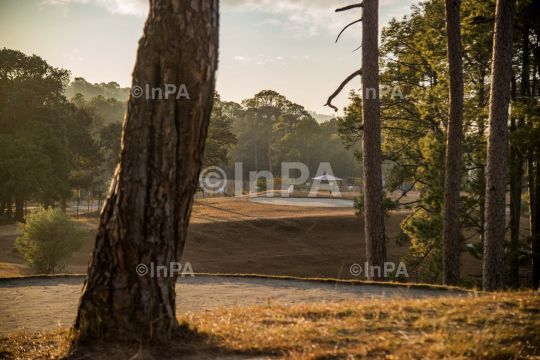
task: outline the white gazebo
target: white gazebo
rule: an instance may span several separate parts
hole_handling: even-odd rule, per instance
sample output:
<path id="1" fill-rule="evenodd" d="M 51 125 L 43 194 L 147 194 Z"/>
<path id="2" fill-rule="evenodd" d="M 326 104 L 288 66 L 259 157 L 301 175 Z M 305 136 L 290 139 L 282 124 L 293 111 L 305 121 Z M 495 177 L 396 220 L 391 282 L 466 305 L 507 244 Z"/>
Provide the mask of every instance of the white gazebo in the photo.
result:
<path id="1" fill-rule="evenodd" d="M 324 175 L 312 178 L 313 180 L 318 181 L 328 181 L 328 186 L 330 187 L 326 190 L 329 190 L 331 194 L 335 187 L 339 188 L 336 183 L 337 181 L 344 180 L 342 179 L 334 176 L 332 175 L 326 174 Z M 323 189 L 320 190 L 324 190 L 324 187 Z M 320 189 L 320 184 L 319 187 Z"/>
<path id="2" fill-rule="evenodd" d="M 325 180 L 330 182 L 331 181 L 338 181 L 343 180 L 343 179 L 335 177 L 335 176 L 327 174 L 313 178 L 311 179 L 321 181 Z"/>

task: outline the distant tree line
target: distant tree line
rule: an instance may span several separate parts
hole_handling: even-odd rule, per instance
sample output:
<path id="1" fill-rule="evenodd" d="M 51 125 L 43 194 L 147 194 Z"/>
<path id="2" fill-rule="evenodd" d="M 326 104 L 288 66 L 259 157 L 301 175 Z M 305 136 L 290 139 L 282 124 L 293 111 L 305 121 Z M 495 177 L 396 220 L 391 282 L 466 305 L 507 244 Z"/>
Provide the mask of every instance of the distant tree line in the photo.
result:
<path id="1" fill-rule="evenodd" d="M 19 51 L 3 48 L 0 53 L 0 216 L 13 214 L 14 221 L 23 221 L 24 199 L 33 199 L 48 207 L 72 195 L 74 189 L 91 190 L 105 187 L 118 165 L 121 146 L 122 128 L 127 106 L 128 88 L 122 88 L 115 82 L 92 84 L 79 76 L 70 81 L 70 71 L 51 66 L 37 55 L 28 56 Z M 313 176 L 320 162 L 330 162 L 336 175 L 344 177 L 361 176 L 361 166 L 356 163 L 353 152 L 344 149 L 337 134 L 338 122 L 335 118 L 318 124 L 312 115 L 321 116 L 308 111 L 274 91 L 264 90 L 240 104 L 221 100 L 219 93 L 214 93 L 214 104 L 204 152 L 203 166 L 221 166 L 233 176 L 234 172 L 230 167 L 234 162 L 243 162 L 246 180 L 250 171 L 270 170 L 277 176 L 281 175 L 281 162 L 304 162 Z"/>

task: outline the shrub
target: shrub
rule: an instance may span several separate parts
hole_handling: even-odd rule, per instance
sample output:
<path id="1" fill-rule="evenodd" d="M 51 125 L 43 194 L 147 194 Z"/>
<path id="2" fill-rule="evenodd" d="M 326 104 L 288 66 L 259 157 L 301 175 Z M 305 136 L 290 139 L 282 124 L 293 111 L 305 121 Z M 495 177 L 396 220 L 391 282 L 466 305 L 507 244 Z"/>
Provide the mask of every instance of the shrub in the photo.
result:
<path id="1" fill-rule="evenodd" d="M 263 192 L 267 190 L 267 188 L 266 179 L 260 178 L 256 180 L 255 185 L 258 186 L 258 192 Z"/>
<path id="2" fill-rule="evenodd" d="M 26 217 L 26 224 L 18 223 L 19 228 L 25 235 L 16 239 L 15 246 L 24 256 L 27 264 L 33 273 L 38 274 L 53 274 L 61 272 L 65 269 L 66 261 L 74 251 L 79 250 L 85 241 L 89 231 L 83 228 L 68 215 L 58 209 L 49 208 Z"/>

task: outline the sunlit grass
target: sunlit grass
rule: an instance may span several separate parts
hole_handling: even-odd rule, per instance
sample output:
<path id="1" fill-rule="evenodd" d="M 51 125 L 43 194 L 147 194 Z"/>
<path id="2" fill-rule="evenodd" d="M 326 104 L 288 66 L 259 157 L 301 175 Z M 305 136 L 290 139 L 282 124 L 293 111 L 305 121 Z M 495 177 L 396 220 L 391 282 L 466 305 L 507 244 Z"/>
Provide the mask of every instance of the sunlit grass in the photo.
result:
<path id="1" fill-rule="evenodd" d="M 417 300 L 384 300 L 284 306 L 270 302 L 266 305 L 198 313 L 178 318 L 184 329 L 183 344 L 178 340 L 166 346 L 145 345 L 142 351 L 139 344 L 100 347 L 102 352 L 91 351 L 92 358 L 133 358 L 133 354 L 159 354 L 159 358 L 182 358 L 187 352 L 193 359 L 202 353 L 211 357 L 226 355 L 266 356 L 305 359 L 471 359 L 540 359 L 540 297 L 539 293 L 519 292 L 464 297 Z M 43 333 L 19 333 L 0 339 L 0 358 L 47 358 L 69 353 L 69 340 L 65 330 Z M 79 349 L 68 357 L 84 358 L 84 349 Z"/>
<path id="2" fill-rule="evenodd" d="M 262 307 L 241 308 L 213 313 L 200 313 L 189 317 L 188 322 L 202 332 L 211 334 L 210 341 L 220 345 L 221 349 L 235 352 L 272 354 L 295 358 L 345 358 L 353 356 L 363 358 L 428 358 L 464 358 L 468 357 L 492 359 L 520 358 L 529 355 L 540 355 L 540 296 L 529 293 L 513 293 L 464 298 L 449 298 L 433 300 L 400 300 L 288 306 L 273 305 Z"/>

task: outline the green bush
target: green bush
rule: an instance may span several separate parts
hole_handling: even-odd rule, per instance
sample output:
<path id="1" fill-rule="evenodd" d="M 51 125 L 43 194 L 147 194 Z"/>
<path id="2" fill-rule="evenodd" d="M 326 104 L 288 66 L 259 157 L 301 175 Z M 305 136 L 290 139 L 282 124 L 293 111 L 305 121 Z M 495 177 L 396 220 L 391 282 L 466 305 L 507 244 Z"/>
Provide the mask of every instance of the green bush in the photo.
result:
<path id="1" fill-rule="evenodd" d="M 81 248 L 85 241 L 88 234 L 88 230 L 83 228 L 68 215 L 58 209 L 49 208 L 26 217 L 26 224 L 18 223 L 19 228 L 25 235 L 16 239 L 15 246 L 24 256 L 27 264 L 33 273 L 38 274 L 53 274 L 61 272 L 65 269 L 66 261 L 71 255 L 75 251 Z"/>

